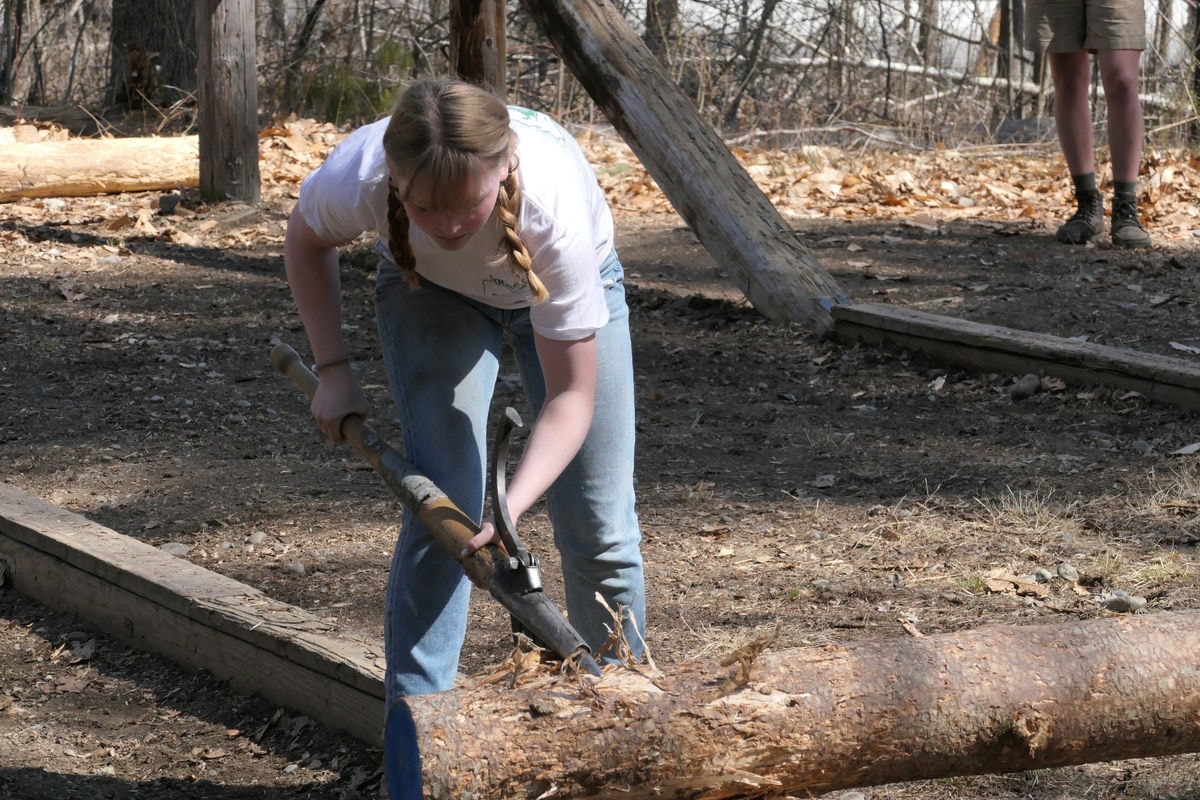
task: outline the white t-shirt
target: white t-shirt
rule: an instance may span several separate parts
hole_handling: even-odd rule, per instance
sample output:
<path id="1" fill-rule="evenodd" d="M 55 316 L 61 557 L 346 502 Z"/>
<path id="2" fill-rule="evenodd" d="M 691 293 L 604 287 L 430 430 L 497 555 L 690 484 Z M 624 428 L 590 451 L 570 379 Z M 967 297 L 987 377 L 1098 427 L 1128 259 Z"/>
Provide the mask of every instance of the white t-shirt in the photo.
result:
<path id="1" fill-rule="evenodd" d="M 549 291 L 549 300 L 535 304 L 526 279 L 507 263 L 491 264 L 502 245 L 502 230 L 495 211 L 485 226 L 460 250 L 444 251 L 413 224 L 409 233 L 418 274 L 436 284 L 495 307 L 507 309 L 529 307 L 534 330 L 551 339 L 572 340 L 586 337 L 608 323 L 608 313 L 599 270 L 613 249 L 613 218 L 594 172 L 574 138 L 546 114 L 510 106 L 510 126 L 518 137 L 519 177 L 522 195 L 520 235 L 533 259 L 533 270 Z M 318 236 L 328 242 L 340 244 L 354 240 L 364 232 L 375 232 L 385 244 L 388 236 L 387 202 L 389 175 L 381 140 L 389 120 L 384 119 L 356 130 L 335 148 L 323 165 L 306 177 L 300 189 L 299 211 Z M 380 252 L 390 258 L 386 245 Z"/>

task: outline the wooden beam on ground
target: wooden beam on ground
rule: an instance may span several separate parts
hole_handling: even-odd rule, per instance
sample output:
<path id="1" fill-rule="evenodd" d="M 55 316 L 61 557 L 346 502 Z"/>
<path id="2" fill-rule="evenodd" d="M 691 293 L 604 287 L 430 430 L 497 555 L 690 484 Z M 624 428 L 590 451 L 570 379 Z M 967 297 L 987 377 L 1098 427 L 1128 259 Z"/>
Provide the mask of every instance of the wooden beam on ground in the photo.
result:
<path id="1" fill-rule="evenodd" d="M 568 0 L 522 0 L 522 5 L 556 47 L 561 58 L 633 150 L 672 204 L 716 261 L 731 272 L 738 287 L 756 310 L 772 320 L 800 323 L 821 334 L 833 328 L 831 307 L 848 301 L 832 277 L 821 266 L 710 125 L 701 118 L 693 102 L 682 93 L 616 7 L 606 2 L 575 3 Z"/>
<path id="2" fill-rule="evenodd" d="M 926 313 L 909 308 L 883 304 L 840 305 L 834 309 L 834 337 L 848 344 L 892 344 L 921 353 L 935 360 L 956 364 L 973 370 L 1056 376 L 1068 382 L 1086 385 L 1105 385 L 1137 391 L 1149 398 L 1190 410 L 1200 410 L 1200 364 L 1186 359 L 1156 355 Z"/>
<path id="3" fill-rule="evenodd" d="M 0 162 L 0 202 L 10 202 L 23 198 L 85 196 L 132 191 L 176 190 L 182 187 L 196 187 L 199 182 L 199 140 L 197 136 L 180 137 L 145 137 L 118 139 L 76 139 L 61 141 L 5 144 Z"/>
<path id="4" fill-rule="evenodd" d="M 207 670 L 246 694 L 256 693 L 369 743 L 378 745 L 383 723 L 383 655 L 379 642 L 350 636 L 305 610 L 275 601 L 254 588 L 208 570 L 0 483 L 0 565 L 14 589 L 47 607 L 73 615 L 137 649 L 152 652 L 190 668 Z"/>

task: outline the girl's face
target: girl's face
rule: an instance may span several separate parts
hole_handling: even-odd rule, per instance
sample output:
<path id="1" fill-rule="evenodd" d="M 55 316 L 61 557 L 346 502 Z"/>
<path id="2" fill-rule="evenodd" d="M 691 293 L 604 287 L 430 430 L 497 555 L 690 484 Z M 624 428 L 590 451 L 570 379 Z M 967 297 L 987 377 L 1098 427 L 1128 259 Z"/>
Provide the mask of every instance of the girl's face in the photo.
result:
<path id="1" fill-rule="evenodd" d="M 415 177 L 407 184 L 394 182 L 411 223 L 433 239 L 442 250 L 452 251 L 460 249 L 486 224 L 494 210 L 500 185 L 509 172 L 506 164 L 499 169 L 472 173 L 457 190 L 449 194 L 449 201 L 440 205 L 434 202 L 434 186 L 429 177 L 424 175 Z"/>

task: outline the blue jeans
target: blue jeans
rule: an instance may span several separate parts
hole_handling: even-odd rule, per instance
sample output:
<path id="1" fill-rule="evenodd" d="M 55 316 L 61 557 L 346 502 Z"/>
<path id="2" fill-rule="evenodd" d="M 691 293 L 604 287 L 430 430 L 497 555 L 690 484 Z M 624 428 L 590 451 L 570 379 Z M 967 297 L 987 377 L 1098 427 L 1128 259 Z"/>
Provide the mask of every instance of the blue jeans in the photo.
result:
<path id="1" fill-rule="evenodd" d="M 408 459 L 472 519 L 480 521 L 485 497 L 488 420 L 504 342 L 510 342 L 535 419 L 545 399 L 545 382 L 536 354 L 528 309 L 501 310 L 425 282 L 414 291 L 392 263 L 382 262 L 377 280 L 376 307 L 380 340 Z M 598 376 L 594 418 L 582 449 L 547 493 L 547 506 L 561 558 L 568 619 L 595 653 L 608 637 L 613 616 L 594 599 L 598 591 L 613 609 L 623 609 L 626 638 L 640 656 L 645 616 L 644 576 L 634 490 L 634 397 L 631 346 L 621 264 L 614 251 L 601 270 L 611 319 L 597 334 Z M 387 708 L 398 697 L 452 689 L 466 629 L 471 585 L 458 562 L 407 509 L 393 556 L 386 594 L 385 627 Z"/>

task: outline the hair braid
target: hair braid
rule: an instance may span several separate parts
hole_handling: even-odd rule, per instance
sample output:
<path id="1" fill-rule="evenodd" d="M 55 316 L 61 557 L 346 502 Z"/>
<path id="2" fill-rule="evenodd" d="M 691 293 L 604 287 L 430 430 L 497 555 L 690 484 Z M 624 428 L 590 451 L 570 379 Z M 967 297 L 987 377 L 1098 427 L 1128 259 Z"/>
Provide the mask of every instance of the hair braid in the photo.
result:
<path id="1" fill-rule="evenodd" d="M 498 191 L 497 214 L 503 227 L 504 237 L 504 245 L 507 249 L 509 261 L 524 273 L 536 302 L 542 302 L 549 298 L 548 291 L 532 269 L 532 259 L 524 242 L 519 235 L 520 222 L 519 213 L 521 201 L 521 193 L 516 171 L 512 169 Z"/>
<path id="2" fill-rule="evenodd" d="M 389 247 L 393 260 L 413 290 L 419 287 L 419 279 L 416 270 L 415 258 L 409 238 L 410 221 L 402 203 L 393 188 L 388 193 L 388 228 Z"/>

